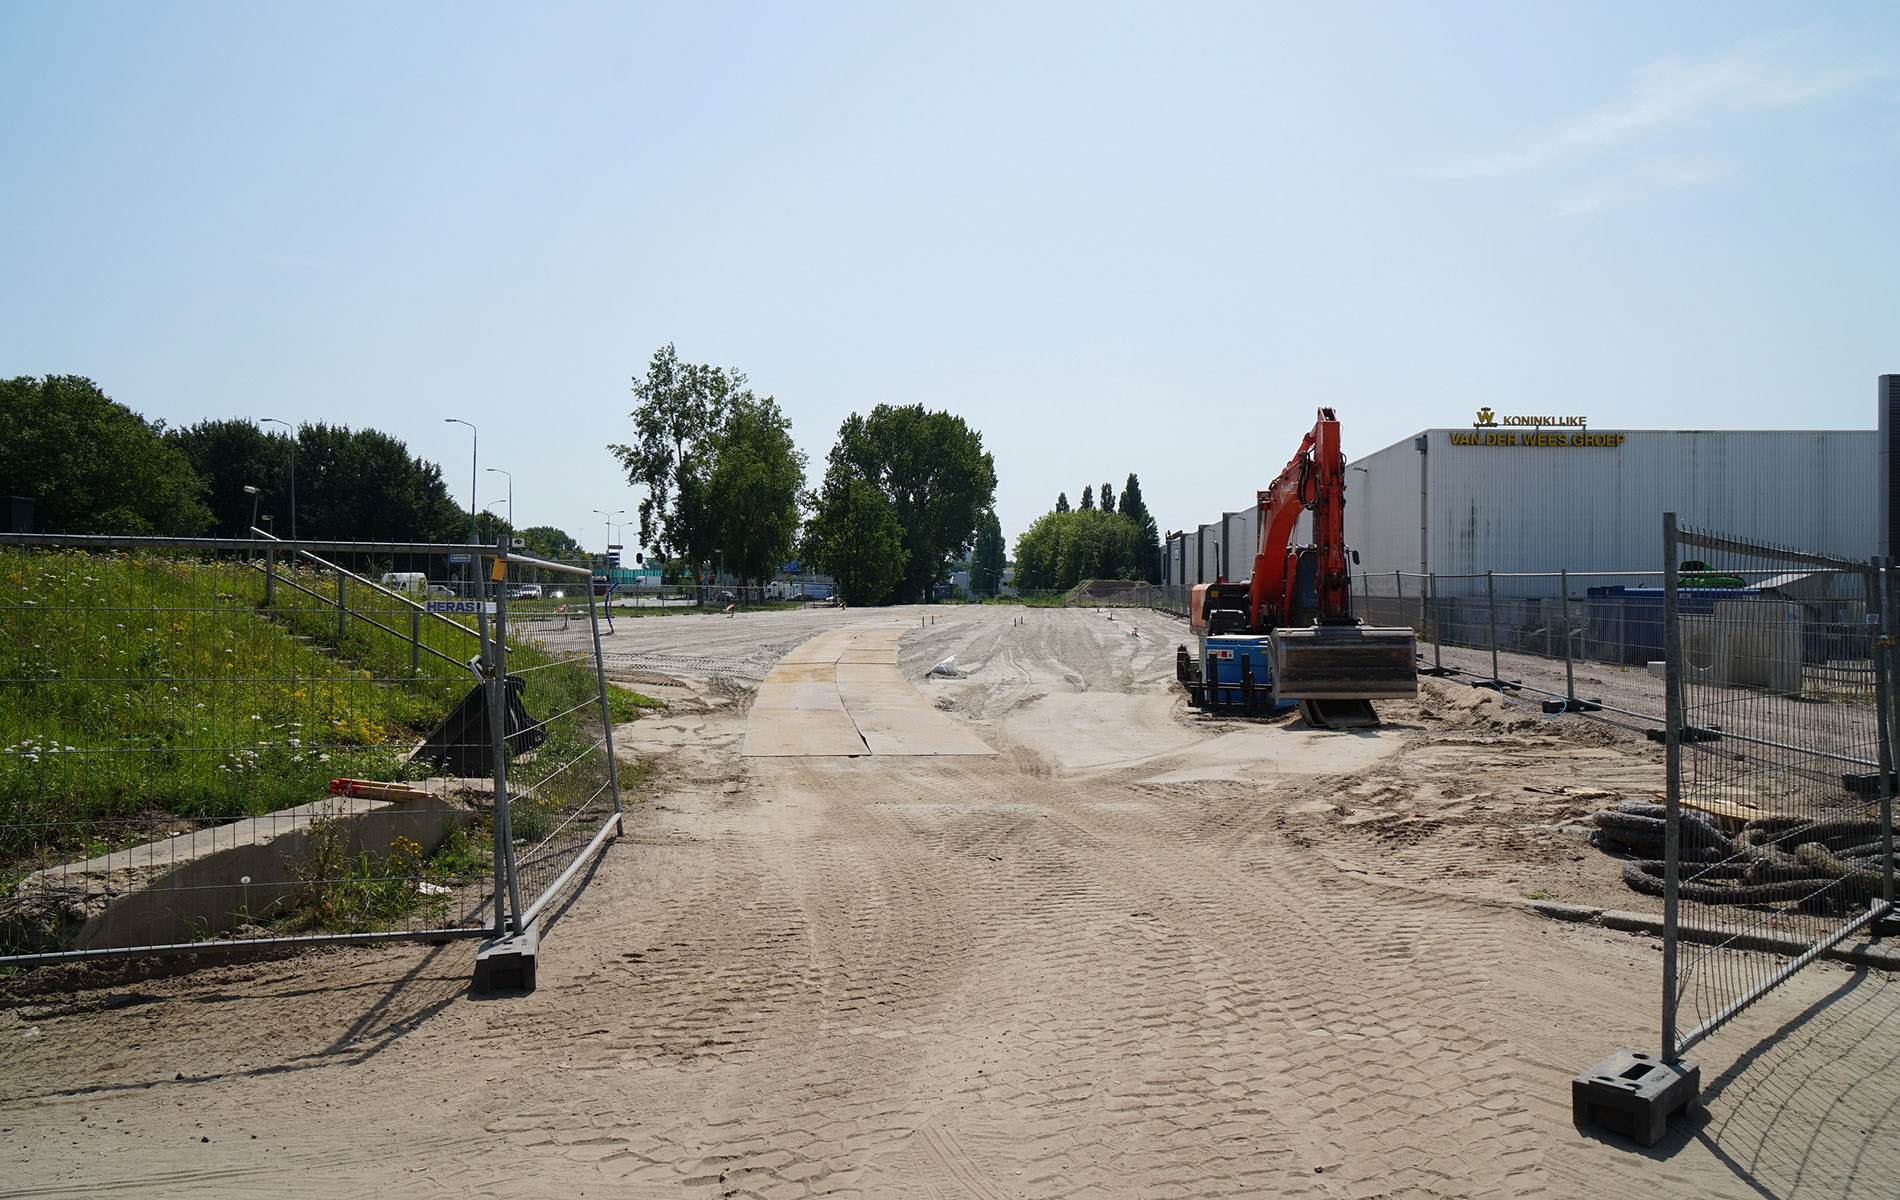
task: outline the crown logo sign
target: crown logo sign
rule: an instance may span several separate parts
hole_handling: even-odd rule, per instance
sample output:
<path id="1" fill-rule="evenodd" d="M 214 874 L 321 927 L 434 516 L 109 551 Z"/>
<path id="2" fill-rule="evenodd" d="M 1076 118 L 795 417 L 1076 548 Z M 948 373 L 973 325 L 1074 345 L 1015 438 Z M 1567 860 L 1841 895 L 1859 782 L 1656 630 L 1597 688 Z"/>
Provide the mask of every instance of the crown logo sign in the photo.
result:
<path id="1" fill-rule="evenodd" d="M 1477 412 L 1477 426 L 1495 426 L 1496 422 L 1493 410 L 1488 407 L 1481 407 Z"/>

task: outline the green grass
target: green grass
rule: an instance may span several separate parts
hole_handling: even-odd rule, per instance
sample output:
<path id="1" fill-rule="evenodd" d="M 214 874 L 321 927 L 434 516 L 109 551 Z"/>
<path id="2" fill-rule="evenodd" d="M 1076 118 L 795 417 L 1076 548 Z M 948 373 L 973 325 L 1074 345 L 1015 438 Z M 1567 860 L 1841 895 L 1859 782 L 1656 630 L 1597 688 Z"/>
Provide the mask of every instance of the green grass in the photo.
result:
<path id="1" fill-rule="evenodd" d="M 137 844 L 172 817 L 220 821 L 319 799 L 331 778 L 412 779 L 433 773 L 426 764 L 403 761 L 414 746 L 476 683 L 465 663 L 479 649 L 471 628 L 429 616 L 414 622 L 405 604 L 352 582 L 344 584 L 345 617 L 339 637 L 335 575 L 311 570 L 279 571 L 267 602 L 264 573 L 249 562 L 0 549 L 0 860 L 15 861 L 99 845 Z M 512 643 L 508 666 L 525 680 L 524 705 L 551 733 L 536 759 L 585 757 L 600 726 L 598 685 L 591 669 Z M 616 721 L 632 719 L 652 701 L 610 686 L 609 711 Z M 537 797 L 557 807 L 572 800 L 576 790 L 554 780 Z"/>
<path id="2" fill-rule="evenodd" d="M 348 832 L 341 824 L 313 830 L 311 849 L 301 867 L 306 888 L 294 903 L 269 922 L 274 934 L 298 934 L 316 931 L 367 932 L 407 920 L 441 923 L 449 918 L 458 890 L 472 883 L 483 883 L 492 873 L 492 844 L 485 824 L 473 830 L 457 825 L 434 854 L 425 857 L 422 846 L 401 837 L 381 861 L 359 852 L 353 859 L 347 854 Z M 419 884 L 441 889 L 427 892 Z"/>

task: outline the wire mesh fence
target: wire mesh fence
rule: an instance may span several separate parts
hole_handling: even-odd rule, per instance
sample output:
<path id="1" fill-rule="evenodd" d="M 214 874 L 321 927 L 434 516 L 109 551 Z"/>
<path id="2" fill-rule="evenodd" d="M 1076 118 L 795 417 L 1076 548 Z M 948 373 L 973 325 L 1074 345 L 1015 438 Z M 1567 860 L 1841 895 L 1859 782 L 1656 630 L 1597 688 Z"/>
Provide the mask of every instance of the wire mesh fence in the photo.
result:
<path id="1" fill-rule="evenodd" d="M 1182 617 L 1187 617 L 1190 588 L 1184 585 L 1161 585 L 1135 581 L 1094 580 L 1084 584 L 1074 590 L 1069 603 L 1100 607 L 1146 608 Z"/>
<path id="2" fill-rule="evenodd" d="M 1671 513 L 1665 520 L 1668 787 L 1662 860 L 1630 864 L 1665 901 L 1663 1057 L 1670 1062 L 1837 941 L 1892 911 L 1892 571 L 1678 528 Z"/>
<path id="3" fill-rule="evenodd" d="M 290 942 L 492 936 L 522 923 L 517 858 L 530 857 L 542 890 L 565 870 L 558 856 L 594 845 L 617 810 L 608 703 L 597 654 L 554 656 L 506 630 L 507 566 L 496 577 L 497 548 L 195 539 L 9 537 L 0 542 L 0 963 Z M 481 719 L 505 695 L 506 719 Z"/>
<path id="4" fill-rule="evenodd" d="M 1664 626 L 1664 573 L 1635 571 L 1593 573 L 1559 572 L 1448 574 L 1400 572 L 1364 572 L 1354 579 L 1354 611 L 1372 625 L 1410 627 L 1418 633 L 1420 658 L 1431 673 L 1465 678 L 1504 691 L 1542 696 L 1553 710 L 1607 711 L 1663 725 Z M 1756 587 L 1771 594 L 1788 583 L 1776 570 L 1760 565 L 1743 577 L 1691 572 L 1681 595 L 1688 610 L 1706 611 L 1737 587 Z"/>

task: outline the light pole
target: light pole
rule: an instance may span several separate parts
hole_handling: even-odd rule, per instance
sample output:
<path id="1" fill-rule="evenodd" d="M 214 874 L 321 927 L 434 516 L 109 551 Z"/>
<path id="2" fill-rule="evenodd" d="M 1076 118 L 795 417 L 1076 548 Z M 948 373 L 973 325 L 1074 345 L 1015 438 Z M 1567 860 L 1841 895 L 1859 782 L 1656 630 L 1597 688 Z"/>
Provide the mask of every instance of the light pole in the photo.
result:
<path id="1" fill-rule="evenodd" d="M 479 473 L 477 469 L 478 447 L 479 436 L 477 427 L 471 422 L 458 418 L 445 418 L 445 423 L 461 423 L 470 428 L 472 434 L 471 457 L 471 521 L 469 542 L 472 546 L 478 542 L 477 525 L 477 508 L 476 482 Z"/>
<path id="2" fill-rule="evenodd" d="M 255 528 L 257 524 L 257 515 L 260 497 L 260 489 L 252 485 L 247 484 L 242 487 L 244 492 L 252 496 L 253 500 L 253 513 L 250 525 L 252 538 L 255 539 Z"/>
<path id="3" fill-rule="evenodd" d="M 273 418 L 262 418 L 259 423 L 274 423 L 282 425 L 289 431 L 290 453 L 290 538 L 293 542 L 297 540 L 296 523 L 295 461 L 296 457 L 297 431 L 289 422 Z"/>
<path id="4" fill-rule="evenodd" d="M 603 516 L 606 531 L 607 547 L 611 547 L 614 541 L 612 530 L 614 517 L 625 514 L 626 510 L 592 510 L 597 514 Z M 612 552 L 604 547 L 603 554 L 603 563 L 607 562 L 607 556 Z"/>
<path id="5" fill-rule="evenodd" d="M 508 511 L 507 519 L 511 532 L 515 529 L 512 505 L 512 473 L 504 469 L 491 467 L 486 469 L 488 473 L 502 473 L 507 477 L 508 483 L 507 505 Z"/>

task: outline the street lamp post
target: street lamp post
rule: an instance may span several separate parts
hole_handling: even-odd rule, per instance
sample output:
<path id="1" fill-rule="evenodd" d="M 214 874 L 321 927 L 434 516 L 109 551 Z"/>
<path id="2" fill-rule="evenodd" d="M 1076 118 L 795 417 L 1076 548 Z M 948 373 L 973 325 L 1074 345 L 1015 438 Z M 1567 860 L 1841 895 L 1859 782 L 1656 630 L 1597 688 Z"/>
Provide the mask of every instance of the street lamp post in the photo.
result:
<path id="1" fill-rule="evenodd" d="M 512 473 L 504 469 L 490 467 L 485 470 L 490 473 L 501 473 L 507 476 L 508 484 L 507 506 L 508 510 L 508 522 L 511 532 L 515 529 L 512 505 Z"/>
<path id="2" fill-rule="evenodd" d="M 626 510 L 592 510 L 597 514 L 603 516 L 607 540 L 606 547 L 611 547 L 614 541 L 613 526 L 613 518 L 624 514 Z M 604 565 L 612 551 L 604 547 L 602 560 Z M 603 570 L 608 569 L 603 566 Z"/>
<path id="3" fill-rule="evenodd" d="M 471 422 L 458 418 L 445 418 L 445 423 L 461 423 L 470 428 L 472 433 L 471 456 L 471 521 L 469 542 L 472 546 L 478 541 L 477 526 L 477 507 L 476 484 L 479 472 L 477 468 L 479 435 L 477 427 Z"/>
<path id="4" fill-rule="evenodd" d="M 484 506 L 481 511 L 485 515 L 489 515 L 497 524 L 503 520 L 501 515 L 493 512 L 494 508 L 505 503 L 501 500 L 495 500 Z M 494 531 L 491 523 L 490 535 L 483 541 L 491 543 L 494 539 Z M 508 522 L 511 527 L 512 522 Z"/>
<path id="5" fill-rule="evenodd" d="M 477 465 L 479 436 L 477 427 L 471 422 L 458 418 L 445 418 L 445 423 L 461 423 L 470 428 L 472 433 L 471 454 L 471 520 L 469 542 L 472 547 L 478 542 L 476 481 L 478 477 Z M 471 594 L 479 598 L 481 590 L 478 580 L 479 553 L 470 551 L 468 567 L 468 580 Z"/>
<path id="6" fill-rule="evenodd" d="M 289 431 L 290 451 L 290 538 L 293 542 L 297 540 L 296 527 L 296 506 L 295 469 L 297 434 L 295 427 L 283 420 L 272 418 L 262 418 L 259 423 L 274 423 L 282 425 Z"/>
<path id="7" fill-rule="evenodd" d="M 247 484 L 242 487 L 244 492 L 252 496 L 253 500 L 253 514 L 250 522 L 251 536 L 255 538 L 255 530 L 260 497 L 260 489 L 255 486 Z"/>

